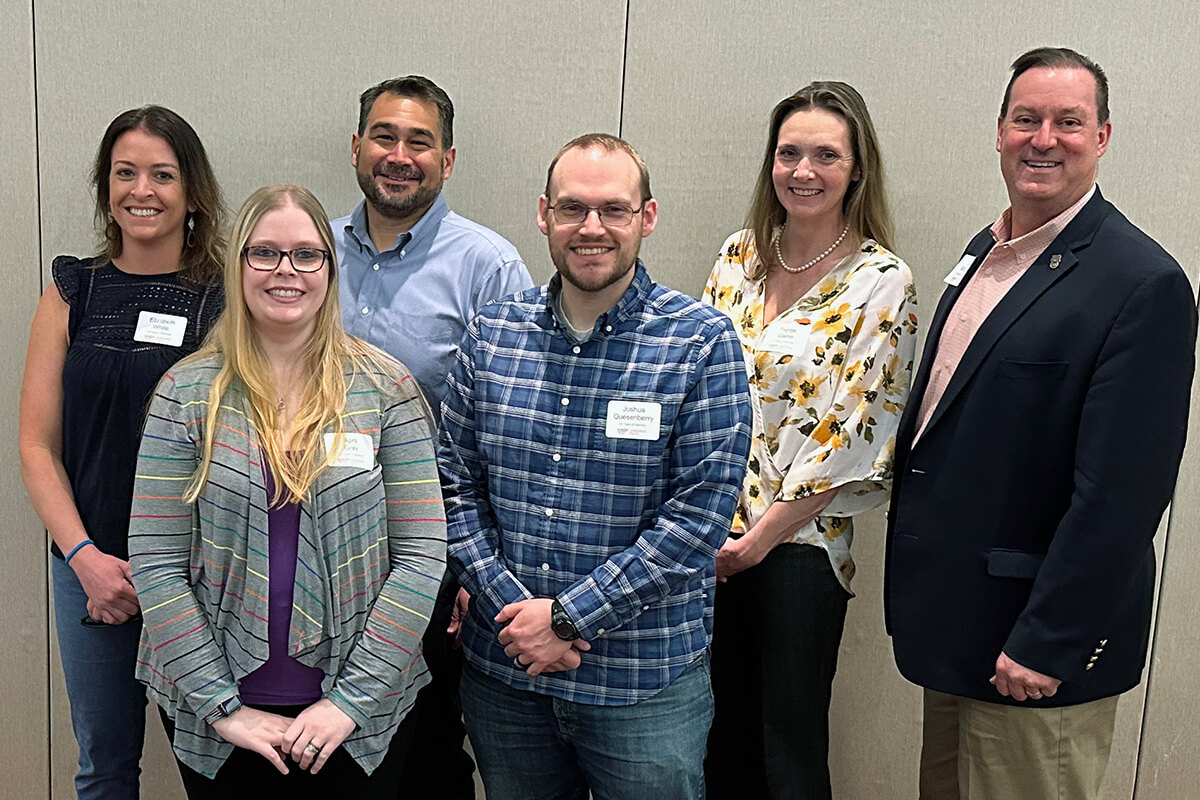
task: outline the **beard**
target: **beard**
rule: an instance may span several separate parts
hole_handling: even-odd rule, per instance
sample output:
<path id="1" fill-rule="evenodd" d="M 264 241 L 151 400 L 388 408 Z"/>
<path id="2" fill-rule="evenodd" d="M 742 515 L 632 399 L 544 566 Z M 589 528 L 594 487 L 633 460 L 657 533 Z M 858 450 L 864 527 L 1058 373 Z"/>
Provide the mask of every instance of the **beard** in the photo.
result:
<path id="1" fill-rule="evenodd" d="M 641 242 L 636 242 L 632 248 L 632 252 L 627 252 L 619 247 L 614 253 L 615 262 L 610 270 L 602 272 L 593 269 L 583 272 L 574 272 L 568 263 L 569 248 L 559 249 L 551 248 L 551 260 L 561 278 L 583 292 L 600 292 L 624 279 L 636 265 Z"/>
<path id="2" fill-rule="evenodd" d="M 376 182 L 377 172 L 365 173 L 356 170 L 357 181 L 367 201 L 383 216 L 393 219 L 406 219 L 422 213 L 433 204 L 441 190 L 443 181 L 439 180 L 430 184 L 423 183 L 425 175 L 419 169 L 403 168 L 387 172 L 381 172 L 377 174 L 395 178 L 410 178 L 422 181 L 409 196 L 393 197 L 385 193 Z"/>

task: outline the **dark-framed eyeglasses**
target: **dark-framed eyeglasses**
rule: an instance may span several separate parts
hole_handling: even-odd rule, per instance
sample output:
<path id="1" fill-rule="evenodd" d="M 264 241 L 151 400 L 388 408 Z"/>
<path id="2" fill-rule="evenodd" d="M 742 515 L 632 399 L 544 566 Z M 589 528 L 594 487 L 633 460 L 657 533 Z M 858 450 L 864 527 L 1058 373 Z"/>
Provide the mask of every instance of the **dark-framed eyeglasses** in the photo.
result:
<path id="1" fill-rule="evenodd" d="M 630 225 L 635 214 L 639 213 L 645 208 L 645 204 L 637 208 L 632 208 L 626 204 L 616 203 L 610 203 L 595 207 L 572 201 L 566 201 L 556 205 L 548 204 L 547 208 L 551 211 L 556 222 L 566 225 L 583 224 L 591 212 L 596 212 L 602 225 L 610 227 L 626 227 Z"/>
<path id="2" fill-rule="evenodd" d="M 326 250 L 306 247 L 283 250 L 265 246 L 246 246 L 241 253 L 248 267 L 260 271 L 274 271 L 280 266 L 284 257 L 288 258 L 293 268 L 298 272 L 310 273 L 319 271 L 330 257 L 330 253 Z"/>

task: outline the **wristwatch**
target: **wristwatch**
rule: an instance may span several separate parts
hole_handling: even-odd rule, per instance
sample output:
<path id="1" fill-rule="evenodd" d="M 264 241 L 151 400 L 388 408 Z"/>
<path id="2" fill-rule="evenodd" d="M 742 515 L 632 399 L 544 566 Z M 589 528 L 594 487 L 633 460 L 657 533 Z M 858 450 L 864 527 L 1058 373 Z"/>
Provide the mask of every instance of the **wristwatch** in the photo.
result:
<path id="1" fill-rule="evenodd" d="M 205 723 L 211 726 L 216 722 L 230 716 L 242 707 L 243 705 L 238 696 L 235 695 L 218 704 L 204 719 Z"/>
<path id="2" fill-rule="evenodd" d="M 576 627 L 559 601 L 556 598 L 552 603 L 551 609 L 552 613 L 551 627 L 556 636 L 565 641 L 572 641 L 580 639 L 580 635 Z"/>

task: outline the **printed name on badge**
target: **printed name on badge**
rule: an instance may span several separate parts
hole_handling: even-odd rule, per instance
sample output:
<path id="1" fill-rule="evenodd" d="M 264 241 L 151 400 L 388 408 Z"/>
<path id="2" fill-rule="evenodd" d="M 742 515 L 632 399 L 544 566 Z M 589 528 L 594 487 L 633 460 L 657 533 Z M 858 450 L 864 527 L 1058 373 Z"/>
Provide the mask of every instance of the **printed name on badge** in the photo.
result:
<path id="1" fill-rule="evenodd" d="M 963 256 L 958 263 L 945 278 L 944 282 L 949 285 L 957 287 L 975 260 L 975 256 L 967 254 Z"/>
<path id="2" fill-rule="evenodd" d="M 156 344 L 161 344 L 178 347 L 182 344 L 187 325 L 187 318 L 173 315 L 157 313 L 144 310 L 139 313 L 139 318 L 134 335 L 134 341 Z"/>
<path id="3" fill-rule="evenodd" d="M 608 401 L 605 434 L 610 439 L 630 439 L 654 441 L 660 438 L 661 404 L 657 402 L 648 402 L 613 400 Z"/>
<path id="4" fill-rule="evenodd" d="M 331 454 L 330 465 L 334 467 L 350 467 L 367 470 L 372 469 L 375 463 L 373 442 L 369 435 L 358 433 L 346 433 L 343 437 L 343 446 L 339 452 L 334 451 L 336 435 L 327 432 L 324 436 L 324 444 L 327 452 Z"/>
<path id="5" fill-rule="evenodd" d="M 757 349 L 763 351 L 793 353 L 798 352 L 804 348 L 812 327 L 808 323 L 802 324 L 791 318 L 777 318 L 768 326 L 761 339 Z"/>

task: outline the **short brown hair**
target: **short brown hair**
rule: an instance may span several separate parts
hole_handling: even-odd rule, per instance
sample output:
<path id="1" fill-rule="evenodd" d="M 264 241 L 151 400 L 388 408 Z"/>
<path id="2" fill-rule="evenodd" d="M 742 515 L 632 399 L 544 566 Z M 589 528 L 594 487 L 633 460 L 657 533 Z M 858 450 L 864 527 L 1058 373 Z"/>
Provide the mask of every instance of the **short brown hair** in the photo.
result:
<path id="1" fill-rule="evenodd" d="M 550 184 L 555 167 L 563 155 L 569 151 L 576 149 L 584 150 L 598 148 L 608 152 L 623 151 L 632 158 L 639 171 L 641 201 L 644 203 L 652 198 L 649 170 L 641 156 L 631 144 L 622 138 L 610 134 L 600 133 L 589 133 L 577 137 L 562 146 L 553 158 L 548 169 L 545 190 L 545 196 L 550 197 Z"/>
<path id="2" fill-rule="evenodd" d="M 1017 78 L 1026 71 L 1036 68 L 1077 68 L 1084 69 L 1091 73 L 1096 82 L 1096 95 L 1095 99 L 1099 125 L 1103 125 L 1109 120 L 1108 87 L 1107 77 L 1103 69 L 1096 63 L 1087 57 L 1069 48 L 1039 47 L 1022 54 L 1011 65 L 1012 75 L 1007 85 L 1000 110 L 1000 119 L 1004 120 L 1008 111 L 1012 88 Z"/>

